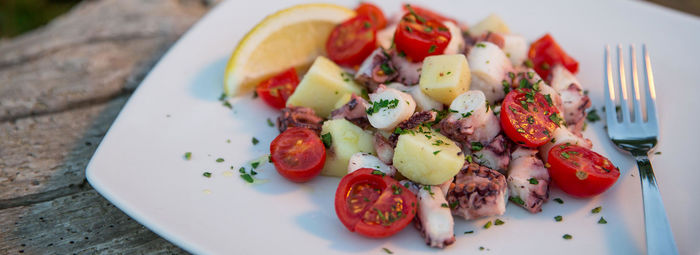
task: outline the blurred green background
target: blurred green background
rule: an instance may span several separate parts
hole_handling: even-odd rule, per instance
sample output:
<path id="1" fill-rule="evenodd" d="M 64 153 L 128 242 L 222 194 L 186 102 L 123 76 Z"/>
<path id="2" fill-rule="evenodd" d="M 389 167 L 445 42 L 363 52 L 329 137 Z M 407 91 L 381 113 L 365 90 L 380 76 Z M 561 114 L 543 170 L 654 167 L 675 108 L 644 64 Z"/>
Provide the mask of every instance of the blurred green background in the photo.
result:
<path id="1" fill-rule="evenodd" d="M 82 0 L 0 0 L 0 39 L 13 37 L 46 24 L 54 18 L 67 11 Z M 688 13 L 696 15 L 700 15 L 700 0 L 645 0 L 661 5 L 679 10 Z"/>
<path id="2" fill-rule="evenodd" d="M 0 0 L 0 38 L 9 38 L 46 24 L 57 16 L 67 11 L 81 1 L 79 0 Z"/>

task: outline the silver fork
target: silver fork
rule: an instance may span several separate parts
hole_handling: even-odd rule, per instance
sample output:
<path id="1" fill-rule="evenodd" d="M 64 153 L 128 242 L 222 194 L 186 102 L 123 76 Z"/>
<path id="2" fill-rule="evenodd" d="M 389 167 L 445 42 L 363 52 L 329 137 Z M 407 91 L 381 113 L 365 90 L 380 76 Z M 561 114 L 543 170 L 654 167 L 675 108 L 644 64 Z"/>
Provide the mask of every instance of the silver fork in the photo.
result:
<path id="1" fill-rule="evenodd" d="M 619 74 L 618 78 L 620 93 L 619 99 L 620 103 L 620 114 L 616 110 L 616 97 L 610 53 L 610 47 L 606 45 L 605 54 L 605 66 L 606 72 L 605 87 L 607 132 L 613 143 L 623 150 L 630 152 L 637 161 L 643 198 L 646 233 L 647 249 L 647 254 L 679 254 L 677 249 L 656 180 L 648 156 L 649 151 L 656 146 L 658 139 L 658 123 L 655 100 L 656 96 L 650 59 L 645 45 L 643 45 L 644 68 L 646 75 L 645 90 L 646 118 L 645 122 L 640 93 L 636 56 L 634 45 L 630 46 L 631 65 L 633 94 L 633 115 L 631 115 L 628 103 L 628 89 L 626 79 L 622 48 L 619 44 L 617 49 Z M 618 121 L 620 115 L 622 120 Z"/>

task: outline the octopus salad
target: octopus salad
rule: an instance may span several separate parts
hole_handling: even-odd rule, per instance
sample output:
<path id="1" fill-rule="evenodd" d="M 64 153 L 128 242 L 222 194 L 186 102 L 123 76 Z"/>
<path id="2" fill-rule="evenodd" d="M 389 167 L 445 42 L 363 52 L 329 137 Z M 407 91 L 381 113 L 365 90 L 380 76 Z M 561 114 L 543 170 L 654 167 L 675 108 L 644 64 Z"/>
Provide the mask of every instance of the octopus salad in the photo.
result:
<path id="1" fill-rule="evenodd" d="M 455 242 L 455 217 L 471 220 L 505 214 L 507 203 L 512 203 L 532 214 L 541 212 L 553 185 L 572 196 L 589 197 L 601 194 L 615 183 L 620 173 L 610 160 L 591 150 L 592 144 L 582 134 L 590 101 L 574 74 L 578 72 L 578 63 L 548 34 L 531 42 L 510 30 L 497 15 L 490 15 L 473 26 L 419 6 L 404 5 L 401 12 L 386 18 L 381 9 L 369 3 L 360 3 L 355 16 L 337 25 L 328 36 L 323 56 L 319 56 L 302 76 L 292 67 L 260 83 L 255 91 L 266 104 L 281 110 L 277 122 L 280 133 L 270 145 L 270 159 L 279 174 L 293 182 L 306 182 L 320 175 L 336 177 L 340 180 L 333 205 L 339 220 L 348 230 L 371 238 L 384 238 L 394 235 L 412 222 L 429 247 L 446 248 Z"/>

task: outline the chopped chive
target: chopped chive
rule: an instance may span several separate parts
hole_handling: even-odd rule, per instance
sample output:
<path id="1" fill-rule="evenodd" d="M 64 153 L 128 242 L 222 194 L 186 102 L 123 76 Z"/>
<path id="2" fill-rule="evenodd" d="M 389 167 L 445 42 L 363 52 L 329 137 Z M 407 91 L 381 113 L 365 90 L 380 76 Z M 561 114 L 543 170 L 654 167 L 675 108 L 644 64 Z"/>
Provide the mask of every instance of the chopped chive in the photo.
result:
<path id="1" fill-rule="evenodd" d="M 555 221 L 560 222 L 564 219 L 563 218 L 561 215 L 558 215 L 554 217 Z"/>
<path id="2" fill-rule="evenodd" d="M 184 158 L 187 160 L 190 160 L 192 155 L 192 154 L 191 152 L 187 152 L 184 154 Z"/>
<path id="3" fill-rule="evenodd" d="M 259 140 L 257 138 L 253 137 L 252 140 L 251 139 L 253 145 L 257 145 L 259 142 Z"/>

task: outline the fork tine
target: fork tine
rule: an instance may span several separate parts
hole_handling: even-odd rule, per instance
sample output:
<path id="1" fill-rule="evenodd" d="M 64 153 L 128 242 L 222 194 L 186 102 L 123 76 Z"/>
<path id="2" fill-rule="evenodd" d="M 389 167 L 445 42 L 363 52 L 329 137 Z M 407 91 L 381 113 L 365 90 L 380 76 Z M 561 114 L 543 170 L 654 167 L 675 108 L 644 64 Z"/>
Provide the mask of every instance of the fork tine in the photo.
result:
<path id="1" fill-rule="evenodd" d="M 615 109 L 615 92 L 613 78 L 612 67 L 610 53 L 610 49 L 609 45 L 606 45 L 605 50 L 605 68 L 606 78 L 604 84 L 605 88 L 604 88 L 606 115 L 606 120 L 608 127 L 608 133 L 610 134 L 611 129 L 616 125 L 618 121 L 617 116 Z"/>
<path id="2" fill-rule="evenodd" d="M 631 59 L 630 57 L 632 72 L 632 81 L 634 92 L 633 104 L 634 116 L 634 121 L 640 123 L 644 123 L 644 116 L 642 112 L 641 104 L 640 99 L 641 101 L 640 93 L 638 76 L 637 61 L 635 47 L 634 45 L 630 45 L 630 51 Z"/>
<path id="3" fill-rule="evenodd" d="M 618 58 L 619 75 L 620 89 L 620 103 L 623 123 L 630 123 L 630 114 L 628 102 L 628 96 L 626 78 L 622 48 L 619 43 L 617 48 Z"/>
<path id="4" fill-rule="evenodd" d="M 653 123 L 653 125 L 657 125 L 658 122 L 657 119 L 656 105 L 655 100 L 656 100 L 655 87 L 650 58 L 645 44 L 643 44 L 644 64 L 646 71 L 646 79 L 647 91 L 646 95 L 647 121 L 649 123 Z"/>

